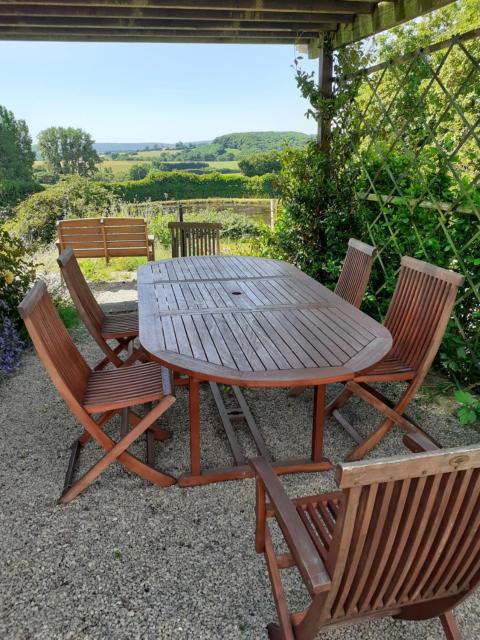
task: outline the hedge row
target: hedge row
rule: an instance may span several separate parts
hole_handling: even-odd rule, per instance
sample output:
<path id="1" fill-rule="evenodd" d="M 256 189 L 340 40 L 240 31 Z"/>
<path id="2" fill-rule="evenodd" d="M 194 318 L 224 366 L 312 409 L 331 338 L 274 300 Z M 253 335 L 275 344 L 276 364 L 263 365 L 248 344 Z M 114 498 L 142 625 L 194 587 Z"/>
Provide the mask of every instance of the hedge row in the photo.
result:
<path id="1" fill-rule="evenodd" d="M 226 175 L 217 173 L 200 175 L 184 172 L 163 172 L 159 171 L 150 173 L 146 178 L 136 181 L 114 182 L 108 185 L 115 195 L 128 202 L 151 200 L 208 198 L 212 197 L 229 198 L 239 198 L 268 197 L 273 195 L 272 175 L 248 177 L 237 175 Z"/>
<path id="2" fill-rule="evenodd" d="M 16 181 L 0 180 L 0 208 L 5 207 L 14 206 L 32 193 L 43 190 L 43 187 L 39 184 L 33 181 Z"/>

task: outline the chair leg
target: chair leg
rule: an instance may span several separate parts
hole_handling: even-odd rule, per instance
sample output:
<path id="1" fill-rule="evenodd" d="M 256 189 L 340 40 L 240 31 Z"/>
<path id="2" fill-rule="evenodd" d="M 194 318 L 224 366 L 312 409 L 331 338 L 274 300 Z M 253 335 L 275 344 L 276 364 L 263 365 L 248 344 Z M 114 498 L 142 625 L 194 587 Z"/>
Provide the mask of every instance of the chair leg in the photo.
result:
<path id="1" fill-rule="evenodd" d="M 152 482 L 164 486 L 172 485 L 177 481 L 170 476 L 159 472 L 127 452 L 128 447 L 151 426 L 151 425 L 175 400 L 173 396 L 167 396 L 162 399 L 150 413 L 138 422 L 119 442 L 115 443 L 96 426 L 102 437 L 98 438 L 99 433 L 92 433 L 96 440 L 106 449 L 105 442 L 112 444 L 104 456 L 94 465 L 71 487 L 61 496 L 59 502 L 66 504 L 76 497 L 96 479 L 113 461 L 117 460 L 139 475 Z"/>
<path id="2" fill-rule="evenodd" d="M 363 459 L 367 453 L 377 445 L 387 434 L 393 428 L 394 424 L 390 419 L 385 419 L 378 428 L 349 453 L 346 459 L 348 461 L 357 461 Z"/>
<path id="3" fill-rule="evenodd" d="M 447 640 L 461 640 L 461 633 L 453 610 L 439 616 Z"/>

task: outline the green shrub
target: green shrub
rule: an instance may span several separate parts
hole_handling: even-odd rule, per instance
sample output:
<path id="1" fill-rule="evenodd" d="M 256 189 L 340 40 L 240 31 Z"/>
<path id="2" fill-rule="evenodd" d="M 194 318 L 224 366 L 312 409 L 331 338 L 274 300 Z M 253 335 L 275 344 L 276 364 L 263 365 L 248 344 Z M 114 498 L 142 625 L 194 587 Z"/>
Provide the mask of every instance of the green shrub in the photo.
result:
<path id="1" fill-rule="evenodd" d="M 49 243 L 56 237 L 56 221 L 65 218 L 77 218 L 103 216 L 113 214 L 118 208 L 118 200 L 105 185 L 93 181 L 79 176 L 69 176 L 47 190 L 30 196 L 17 206 L 15 217 L 7 226 L 15 235 L 27 237 L 30 242 Z"/>
<path id="2" fill-rule="evenodd" d="M 247 239 L 260 238 L 264 232 L 263 227 L 245 216 L 230 211 L 220 212 L 206 209 L 188 215 L 186 221 L 191 222 L 219 222 L 222 224 L 221 237 L 230 240 L 242 240 Z M 154 235 L 157 242 L 166 248 L 170 246 L 171 240 L 171 235 L 168 226 L 168 222 L 176 220 L 175 214 L 159 214 L 150 221 L 150 229 Z"/>
<path id="3" fill-rule="evenodd" d="M 29 289 L 35 278 L 35 268 L 34 264 L 28 255 L 25 247 L 21 240 L 13 237 L 6 231 L 0 229 L 0 299 L 3 303 L 3 307 L 0 311 L 0 316 L 6 315 L 10 317 L 16 324 L 20 326 L 20 322 L 17 310 L 19 304 Z"/>
<path id="4" fill-rule="evenodd" d="M 115 195 L 128 202 L 149 200 L 206 198 L 213 197 L 235 198 L 252 197 L 267 197 L 273 194 L 272 175 L 248 177 L 237 175 L 224 175 L 216 172 L 211 174 L 200 175 L 184 172 L 173 172 L 152 172 L 142 180 L 111 183 L 110 187 Z"/>
<path id="5" fill-rule="evenodd" d="M 30 180 L 0 180 L 0 209 L 5 208 L 13 207 L 29 195 L 36 192 L 42 191 L 43 187 L 37 182 Z"/>

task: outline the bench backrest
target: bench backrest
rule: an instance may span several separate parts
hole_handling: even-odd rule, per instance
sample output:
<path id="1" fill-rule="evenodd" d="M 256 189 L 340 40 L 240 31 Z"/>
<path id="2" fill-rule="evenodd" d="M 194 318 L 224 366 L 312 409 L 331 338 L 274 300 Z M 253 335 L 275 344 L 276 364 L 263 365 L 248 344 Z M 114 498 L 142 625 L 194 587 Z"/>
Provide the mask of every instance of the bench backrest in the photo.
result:
<path id="1" fill-rule="evenodd" d="M 149 260 L 154 259 L 153 248 L 153 240 L 149 236 L 146 221 L 142 218 L 88 218 L 68 220 L 62 220 L 57 223 L 58 233 L 58 246 L 60 254 L 67 248 L 72 248 L 76 258 L 84 258 L 103 257 L 108 262 L 111 257 L 145 256 Z"/>
<path id="2" fill-rule="evenodd" d="M 183 257 L 209 255 L 216 255 L 220 253 L 220 231 L 222 227 L 221 223 L 195 222 L 170 222 L 168 226 L 171 231 L 172 257 Z"/>

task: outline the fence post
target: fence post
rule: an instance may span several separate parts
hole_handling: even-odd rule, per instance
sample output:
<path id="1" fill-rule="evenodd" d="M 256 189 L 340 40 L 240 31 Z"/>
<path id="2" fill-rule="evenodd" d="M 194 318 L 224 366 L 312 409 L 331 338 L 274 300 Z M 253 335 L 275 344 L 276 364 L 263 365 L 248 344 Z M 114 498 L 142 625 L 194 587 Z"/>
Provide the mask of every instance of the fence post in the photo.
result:
<path id="1" fill-rule="evenodd" d="M 186 253 L 186 246 L 183 228 L 179 230 L 180 240 L 181 256 L 184 257 Z M 177 221 L 183 224 L 184 218 L 184 209 L 183 204 L 179 201 L 177 212 Z"/>
<path id="2" fill-rule="evenodd" d="M 277 206 L 277 199 L 271 198 L 270 201 L 270 227 L 272 230 L 274 229 L 275 221 Z"/>

